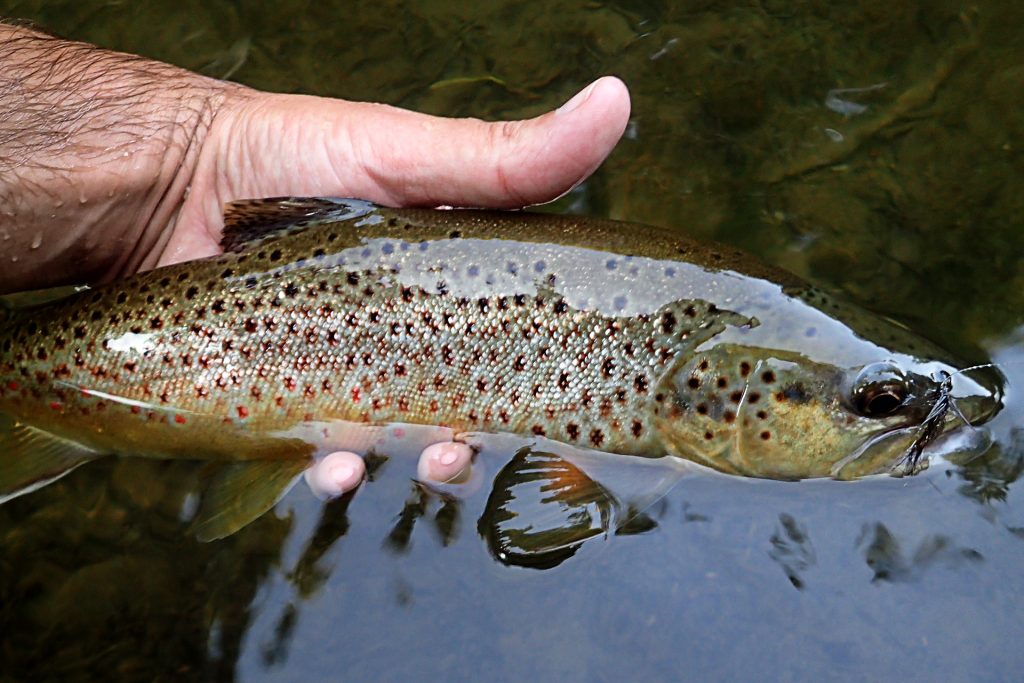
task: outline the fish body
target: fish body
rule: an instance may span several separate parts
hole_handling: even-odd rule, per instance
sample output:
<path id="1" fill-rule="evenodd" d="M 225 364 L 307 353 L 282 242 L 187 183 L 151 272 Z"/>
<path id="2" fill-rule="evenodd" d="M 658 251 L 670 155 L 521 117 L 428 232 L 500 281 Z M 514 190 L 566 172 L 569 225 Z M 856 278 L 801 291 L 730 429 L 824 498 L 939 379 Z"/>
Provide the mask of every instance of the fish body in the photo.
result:
<path id="1" fill-rule="evenodd" d="M 97 453 L 231 461 L 306 460 L 342 446 L 325 425 L 431 424 L 466 432 L 506 432 L 626 455 L 683 457 L 726 472 L 771 478 L 848 477 L 885 470 L 905 451 L 937 397 L 940 374 L 957 368 L 942 350 L 890 321 L 837 301 L 823 291 L 728 247 L 703 244 L 658 228 L 588 218 L 507 212 L 394 210 L 354 200 L 285 199 L 240 202 L 228 207 L 223 255 L 143 273 L 42 306 L 13 312 L 0 333 L 0 409 L 33 430 Z M 956 393 L 975 397 L 989 414 L 997 400 L 991 388 L 958 374 Z"/>

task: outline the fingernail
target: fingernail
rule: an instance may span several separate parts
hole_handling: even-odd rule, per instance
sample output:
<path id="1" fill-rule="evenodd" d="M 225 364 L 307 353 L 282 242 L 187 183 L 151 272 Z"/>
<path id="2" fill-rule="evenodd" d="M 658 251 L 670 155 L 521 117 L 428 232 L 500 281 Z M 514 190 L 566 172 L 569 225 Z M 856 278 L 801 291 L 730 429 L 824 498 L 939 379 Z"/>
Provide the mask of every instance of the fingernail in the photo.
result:
<path id="1" fill-rule="evenodd" d="M 596 81 L 580 92 L 556 110 L 556 113 L 561 115 L 570 113 L 580 107 L 590 96 L 596 84 Z"/>

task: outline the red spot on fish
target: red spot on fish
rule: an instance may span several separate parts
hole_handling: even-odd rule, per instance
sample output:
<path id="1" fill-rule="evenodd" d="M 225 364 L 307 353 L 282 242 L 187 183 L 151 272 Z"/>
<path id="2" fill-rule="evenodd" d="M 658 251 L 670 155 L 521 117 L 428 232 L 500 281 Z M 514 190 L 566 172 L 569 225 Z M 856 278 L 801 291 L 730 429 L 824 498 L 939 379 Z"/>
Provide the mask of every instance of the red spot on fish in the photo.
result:
<path id="1" fill-rule="evenodd" d="M 175 422 L 179 424 L 185 424 L 186 422 L 186 418 L 180 414 L 176 414 L 174 418 Z"/>
<path id="2" fill-rule="evenodd" d="M 354 387 L 351 392 L 351 397 L 353 402 L 358 403 L 360 400 L 360 387 Z"/>
<path id="3" fill-rule="evenodd" d="M 237 413 L 239 418 L 244 419 L 248 417 L 249 413 L 248 409 L 244 406 L 237 406 Z"/>
<path id="4" fill-rule="evenodd" d="M 12 380 L 7 382 L 7 388 L 12 391 L 16 391 L 19 390 L 20 386 L 18 382 Z"/>
<path id="5" fill-rule="evenodd" d="M 141 408 L 138 406 L 131 406 L 130 409 L 131 413 L 136 415 L 141 413 Z"/>
<path id="6" fill-rule="evenodd" d="M 52 410 L 59 411 L 63 408 L 62 407 L 60 403 L 56 402 L 50 402 L 49 406 Z"/>

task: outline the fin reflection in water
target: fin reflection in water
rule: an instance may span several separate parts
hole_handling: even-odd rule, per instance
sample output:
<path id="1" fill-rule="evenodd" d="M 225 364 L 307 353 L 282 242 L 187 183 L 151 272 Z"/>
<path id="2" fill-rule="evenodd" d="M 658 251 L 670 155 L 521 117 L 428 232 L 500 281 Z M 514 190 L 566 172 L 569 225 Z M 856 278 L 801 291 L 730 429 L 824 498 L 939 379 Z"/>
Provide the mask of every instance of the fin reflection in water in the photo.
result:
<path id="1" fill-rule="evenodd" d="M 574 555 L 586 540 L 601 535 L 642 533 L 654 529 L 658 524 L 643 511 L 667 492 L 686 470 L 652 460 L 649 467 L 637 467 L 642 462 L 632 458 L 623 466 L 613 457 L 580 451 L 550 452 L 523 447 L 496 476 L 483 513 L 476 526 L 495 559 L 505 564 L 541 569 L 553 568 Z"/>

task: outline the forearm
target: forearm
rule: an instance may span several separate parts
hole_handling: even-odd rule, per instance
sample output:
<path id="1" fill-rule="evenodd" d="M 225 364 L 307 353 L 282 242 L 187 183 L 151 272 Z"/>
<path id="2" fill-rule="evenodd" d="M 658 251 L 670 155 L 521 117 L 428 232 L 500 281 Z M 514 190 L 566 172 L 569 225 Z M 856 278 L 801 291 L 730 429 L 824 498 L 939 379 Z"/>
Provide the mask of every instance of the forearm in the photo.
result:
<path id="1" fill-rule="evenodd" d="M 100 281 L 153 265 L 173 226 L 175 214 L 185 195 L 202 141 L 227 93 L 240 89 L 166 64 L 50 37 L 22 28 L 0 25 L 0 292 L 51 286 L 62 283 Z"/>

